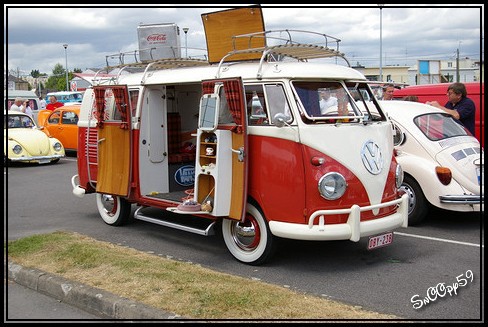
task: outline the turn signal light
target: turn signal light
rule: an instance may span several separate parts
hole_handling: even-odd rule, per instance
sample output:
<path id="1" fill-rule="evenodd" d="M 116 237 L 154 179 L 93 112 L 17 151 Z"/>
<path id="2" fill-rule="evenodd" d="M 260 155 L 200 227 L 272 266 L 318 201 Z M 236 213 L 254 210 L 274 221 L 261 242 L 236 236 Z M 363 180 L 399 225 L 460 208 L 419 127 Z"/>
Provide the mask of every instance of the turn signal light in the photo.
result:
<path id="1" fill-rule="evenodd" d="M 312 157 L 311 160 L 311 164 L 315 166 L 319 166 L 325 163 L 325 159 L 321 157 Z"/>
<path id="2" fill-rule="evenodd" d="M 443 185 L 447 185 L 451 182 L 452 176 L 451 170 L 449 168 L 445 167 L 438 166 L 435 168 L 437 176 L 439 180 Z"/>

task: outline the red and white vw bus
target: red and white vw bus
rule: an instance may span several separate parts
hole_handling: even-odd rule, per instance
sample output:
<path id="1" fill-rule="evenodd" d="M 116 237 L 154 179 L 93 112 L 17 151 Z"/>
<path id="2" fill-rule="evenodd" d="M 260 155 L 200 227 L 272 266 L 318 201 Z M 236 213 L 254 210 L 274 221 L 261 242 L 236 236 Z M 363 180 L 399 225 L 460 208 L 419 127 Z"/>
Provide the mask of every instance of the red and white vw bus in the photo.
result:
<path id="1" fill-rule="evenodd" d="M 403 173 L 393 154 L 392 124 L 381 109 L 363 75 L 346 65 L 311 59 L 343 55 L 330 47 L 291 42 L 285 44 L 231 52 L 217 64 L 188 59 L 160 60 L 133 66 L 144 67 L 142 72 L 119 75 L 115 82 L 102 80 L 85 92 L 79 118 L 78 174 L 72 177 L 73 191 L 78 196 L 96 192 L 96 203 L 103 221 L 110 225 L 122 225 L 131 218 L 131 205 L 138 206 L 132 218 L 210 236 L 215 226 L 220 226 L 227 249 L 239 261 L 254 265 L 262 264 L 271 257 L 276 245 L 276 237 L 300 240 L 348 240 L 356 242 L 369 236 L 368 249 L 391 244 L 394 229 L 408 226 L 407 197 L 399 193 Z M 231 61 L 233 55 L 260 52 L 260 60 Z M 336 99 L 327 108 L 320 96 L 326 93 Z"/>

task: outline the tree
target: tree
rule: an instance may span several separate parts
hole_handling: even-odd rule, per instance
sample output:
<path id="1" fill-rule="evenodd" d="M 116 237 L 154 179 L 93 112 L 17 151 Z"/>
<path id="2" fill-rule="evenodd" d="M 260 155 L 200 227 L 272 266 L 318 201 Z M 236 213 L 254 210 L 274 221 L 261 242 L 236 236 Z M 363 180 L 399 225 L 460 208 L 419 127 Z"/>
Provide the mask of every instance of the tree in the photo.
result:
<path id="1" fill-rule="evenodd" d="M 58 62 L 53 69 L 52 74 L 47 80 L 45 88 L 58 91 L 62 91 L 66 90 L 66 71 L 64 67 L 60 64 Z"/>
<path id="2" fill-rule="evenodd" d="M 32 70 L 30 74 L 32 77 L 37 78 L 41 75 L 39 71 L 40 70 Z"/>

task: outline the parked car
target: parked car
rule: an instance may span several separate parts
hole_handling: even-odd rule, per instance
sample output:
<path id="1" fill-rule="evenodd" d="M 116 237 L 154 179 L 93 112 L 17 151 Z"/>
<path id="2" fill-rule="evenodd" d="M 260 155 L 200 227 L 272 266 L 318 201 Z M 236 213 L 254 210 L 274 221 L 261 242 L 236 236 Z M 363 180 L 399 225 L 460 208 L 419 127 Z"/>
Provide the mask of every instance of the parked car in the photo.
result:
<path id="1" fill-rule="evenodd" d="M 36 93 L 32 91 L 22 90 L 4 90 L 4 98 L 5 106 L 6 110 L 10 110 L 11 105 L 13 104 L 16 98 L 21 98 L 29 101 L 29 105 L 32 110 L 32 114 L 35 122 L 37 122 L 37 118 L 39 110 L 41 110 L 39 100 L 39 98 Z"/>
<path id="2" fill-rule="evenodd" d="M 56 96 L 57 100 L 65 104 L 77 103 L 81 103 L 83 95 L 83 93 L 82 92 L 72 91 L 60 91 L 58 92 L 53 92 L 47 93 L 46 98 L 46 102 L 49 103 L 49 97 L 53 95 Z"/>
<path id="3" fill-rule="evenodd" d="M 379 101 L 382 107 L 390 118 L 394 126 L 396 140 L 395 141 L 396 158 L 404 172 L 404 179 L 401 189 L 409 195 L 409 225 L 414 225 L 424 221 L 431 206 L 447 210 L 462 212 L 484 211 L 484 205 L 483 182 L 484 152 L 478 140 L 464 127 L 453 118 L 440 109 L 422 103 L 407 101 Z"/>
<path id="4" fill-rule="evenodd" d="M 78 137 L 78 128 L 77 123 L 79 118 L 80 108 L 81 104 L 73 104 L 60 107 L 52 111 L 50 110 L 42 110 L 39 114 L 39 125 L 41 129 L 46 135 L 57 138 L 63 145 L 66 151 L 77 151 Z"/>
<path id="5" fill-rule="evenodd" d="M 414 85 L 395 90 L 394 95 L 394 99 L 402 99 L 406 96 L 413 95 L 417 96 L 419 102 L 424 103 L 427 101 L 438 101 L 441 105 L 445 105 L 447 101 L 447 88 L 452 83 L 440 83 L 436 84 Z M 475 136 L 484 148 L 484 120 L 480 118 L 484 117 L 484 100 L 482 103 L 481 99 L 484 98 L 484 83 L 474 82 L 466 82 L 465 84 L 467 92 L 467 96 L 474 101 L 476 109 L 475 116 Z"/>
<path id="6" fill-rule="evenodd" d="M 58 162 L 60 158 L 65 157 L 65 151 L 61 142 L 57 139 L 53 137 L 48 137 L 46 134 L 39 130 L 36 124 L 31 117 L 23 113 L 15 111 L 4 111 L 4 164 L 15 162 L 37 163 L 41 164 Z"/>

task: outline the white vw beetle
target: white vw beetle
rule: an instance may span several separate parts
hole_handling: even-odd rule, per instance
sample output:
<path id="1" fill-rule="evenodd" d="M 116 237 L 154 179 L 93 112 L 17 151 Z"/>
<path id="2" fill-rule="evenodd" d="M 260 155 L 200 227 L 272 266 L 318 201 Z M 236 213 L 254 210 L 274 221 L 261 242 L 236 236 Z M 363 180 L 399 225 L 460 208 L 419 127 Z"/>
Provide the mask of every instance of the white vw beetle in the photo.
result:
<path id="1" fill-rule="evenodd" d="M 442 209 L 461 212 L 484 211 L 483 177 L 483 167 L 484 153 L 479 141 L 453 118 L 440 109 L 425 104 L 408 101 L 380 101 L 381 105 L 392 121 L 395 131 L 396 157 L 404 172 L 404 180 L 401 188 L 409 195 L 409 225 L 415 225 L 424 220 L 431 205 Z"/>

